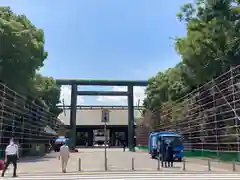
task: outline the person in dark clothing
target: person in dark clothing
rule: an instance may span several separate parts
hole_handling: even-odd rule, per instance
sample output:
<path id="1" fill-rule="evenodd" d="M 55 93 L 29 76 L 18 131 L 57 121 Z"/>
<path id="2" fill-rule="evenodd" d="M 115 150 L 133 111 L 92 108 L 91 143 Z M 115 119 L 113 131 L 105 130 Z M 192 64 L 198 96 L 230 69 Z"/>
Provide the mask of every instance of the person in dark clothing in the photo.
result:
<path id="1" fill-rule="evenodd" d="M 173 156 L 174 154 L 173 150 L 173 146 L 170 142 L 170 144 L 168 144 L 167 149 L 167 159 L 168 167 L 173 167 L 173 158 L 174 160 Z"/>
<path id="2" fill-rule="evenodd" d="M 126 142 L 124 140 L 123 142 L 123 152 L 125 152 L 126 146 Z"/>
<path id="3" fill-rule="evenodd" d="M 161 160 L 162 168 L 165 164 L 165 168 L 167 165 L 166 159 L 167 151 L 166 153 L 167 149 L 167 145 L 165 141 L 163 140 L 162 140 L 160 149 L 161 149 L 160 153 L 161 151 Z"/>

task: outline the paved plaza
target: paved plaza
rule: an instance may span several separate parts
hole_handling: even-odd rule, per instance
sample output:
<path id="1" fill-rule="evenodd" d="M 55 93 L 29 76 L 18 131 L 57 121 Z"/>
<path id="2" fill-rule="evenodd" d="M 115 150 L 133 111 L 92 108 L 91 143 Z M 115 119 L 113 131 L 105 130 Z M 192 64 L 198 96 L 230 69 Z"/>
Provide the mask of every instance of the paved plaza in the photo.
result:
<path id="1" fill-rule="evenodd" d="M 111 148 L 107 150 L 107 163 L 108 171 L 113 172 L 123 172 L 132 171 L 132 167 L 135 172 L 147 171 L 148 172 L 157 171 L 158 165 L 158 160 L 152 159 L 150 157 L 146 152 L 124 152 L 120 149 Z M 68 164 L 67 173 L 79 173 L 79 157 L 81 160 L 81 173 L 86 172 L 101 172 L 105 171 L 104 160 L 104 149 L 97 148 L 95 149 L 79 149 L 79 153 L 72 153 Z M 36 159 L 30 158 L 26 158 L 20 161 L 18 165 L 18 173 L 20 176 L 30 174 L 44 174 L 44 175 L 57 173 L 61 172 L 61 162 L 58 158 L 58 153 L 51 153 L 42 158 Z M 195 172 L 199 173 L 203 172 L 208 173 L 208 165 L 207 160 L 190 159 L 186 159 L 186 172 L 192 173 Z M 211 171 L 214 172 L 225 173 L 232 172 L 233 165 L 231 164 L 216 162 L 211 161 Z M 160 168 L 160 172 L 164 172 L 183 173 L 183 163 L 177 162 L 174 164 L 174 168 Z M 6 175 L 7 176 L 12 173 L 12 167 L 10 167 Z M 240 172 L 240 168 L 237 164 L 236 171 Z M 134 161 L 134 165 L 132 165 L 132 161 Z"/>
<path id="2" fill-rule="evenodd" d="M 60 173 L 52 174 L 27 175 L 20 176 L 15 180 L 70 180 L 77 180 L 81 179 L 90 180 L 123 180 L 167 180 L 165 179 L 172 180 L 201 180 L 208 179 L 215 180 L 213 179 L 220 180 L 239 180 L 240 176 L 240 174 L 226 173 L 222 174 L 216 173 L 177 173 L 173 174 L 171 173 L 165 173 L 161 171 L 160 172 L 146 171 L 139 172 L 135 171 L 136 172 L 130 172 L 112 173 L 108 172 L 100 173 L 72 173 L 64 174 Z M 10 178 L 3 178 L 6 179 L 13 179 L 9 177 Z"/>

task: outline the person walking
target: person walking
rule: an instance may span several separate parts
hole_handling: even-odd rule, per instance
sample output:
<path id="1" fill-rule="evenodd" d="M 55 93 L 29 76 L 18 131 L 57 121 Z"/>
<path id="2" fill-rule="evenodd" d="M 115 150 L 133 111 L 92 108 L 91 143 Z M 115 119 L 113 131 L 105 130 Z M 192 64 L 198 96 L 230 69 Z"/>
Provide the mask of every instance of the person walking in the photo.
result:
<path id="1" fill-rule="evenodd" d="M 66 142 L 64 142 L 64 143 L 60 148 L 60 154 L 59 159 L 61 159 L 62 171 L 64 173 L 66 173 L 66 169 L 67 165 L 70 155 L 69 147 L 68 146 Z"/>
<path id="2" fill-rule="evenodd" d="M 126 143 L 127 142 L 123 141 L 123 152 L 125 152 L 126 148 Z"/>
<path id="3" fill-rule="evenodd" d="M 174 153 L 173 152 L 173 147 L 172 143 L 169 143 L 167 147 L 167 159 L 168 167 L 173 167 L 173 162 L 174 158 L 173 157 Z"/>
<path id="4" fill-rule="evenodd" d="M 13 164 L 14 169 L 13 170 L 13 177 L 17 177 L 16 173 L 17 167 L 17 161 L 19 157 L 19 152 L 17 144 L 16 145 L 13 139 L 11 139 L 9 145 L 6 147 L 5 152 L 5 165 L 1 176 L 4 177 L 4 175 L 7 169 L 10 164 Z"/>
<path id="5" fill-rule="evenodd" d="M 165 164 L 165 168 L 167 165 L 166 159 L 167 157 L 166 158 L 167 152 L 166 153 L 167 150 L 167 145 L 165 141 L 163 140 L 162 140 L 160 149 L 161 155 L 161 164 L 163 168 Z"/>

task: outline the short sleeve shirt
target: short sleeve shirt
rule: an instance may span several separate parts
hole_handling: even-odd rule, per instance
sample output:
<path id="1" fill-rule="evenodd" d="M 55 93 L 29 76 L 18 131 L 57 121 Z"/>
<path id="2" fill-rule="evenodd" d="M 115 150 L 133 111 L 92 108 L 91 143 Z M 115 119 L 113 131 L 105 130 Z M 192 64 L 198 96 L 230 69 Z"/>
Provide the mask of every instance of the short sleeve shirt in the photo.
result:
<path id="1" fill-rule="evenodd" d="M 60 154 L 61 156 L 68 155 L 69 155 L 69 147 L 66 145 L 62 145 L 60 149 Z"/>
<path id="2" fill-rule="evenodd" d="M 17 155 L 18 153 L 18 146 L 15 144 L 11 144 L 7 146 L 5 151 L 6 153 L 6 155 Z"/>

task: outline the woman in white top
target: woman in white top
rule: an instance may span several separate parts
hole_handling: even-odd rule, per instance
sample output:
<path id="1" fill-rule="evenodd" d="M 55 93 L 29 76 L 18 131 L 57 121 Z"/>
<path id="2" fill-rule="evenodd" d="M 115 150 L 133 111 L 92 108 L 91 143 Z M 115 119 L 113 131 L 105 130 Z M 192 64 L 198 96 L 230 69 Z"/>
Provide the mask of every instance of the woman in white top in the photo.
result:
<path id="1" fill-rule="evenodd" d="M 59 158 L 61 158 L 62 168 L 62 172 L 65 173 L 66 173 L 66 169 L 67 165 L 70 155 L 69 147 L 68 146 L 66 142 L 60 147 L 60 154 Z"/>

